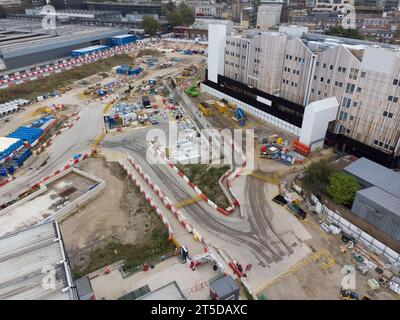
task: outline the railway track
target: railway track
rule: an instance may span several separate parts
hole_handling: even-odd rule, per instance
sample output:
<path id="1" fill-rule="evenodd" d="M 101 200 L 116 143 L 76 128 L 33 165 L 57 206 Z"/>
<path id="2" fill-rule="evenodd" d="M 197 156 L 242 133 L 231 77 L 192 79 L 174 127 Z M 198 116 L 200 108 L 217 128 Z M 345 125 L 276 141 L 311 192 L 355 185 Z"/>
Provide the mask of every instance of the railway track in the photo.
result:
<path id="1" fill-rule="evenodd" d="M 206 227 L 207 231 L 221 239 L 222 239 L 230 243 L 234 243 L 238 245 L 245 245 L 252 249 L 260 265 L 267 266 L 272 263 L 281 260 L 285 254 L 282 248 L 280 252 L 281 255 L 277 254 L 274 249 L 269 243 L 270 240 L 264 236 L 264 231 L 260 228 L 256 227 L 254 223 L 252 224 L 252 230 L 249 232 L 244 232 L 230 227 L 225 224 L 211 215 L 207 209 L 203 207 L 205 204 L 199 203 L 195 203 L 185 208 L 190 214 L 191 218 L 199 225 Z M 166 172 L 165 168 L 162 168 L 162 165 L 153 165 L 152 168 L 153 172 L 159 177 L 162 182 L 175 196 L 176 200 L 180 201 L 193 196 L 188 192 L 168 174 Z"/>

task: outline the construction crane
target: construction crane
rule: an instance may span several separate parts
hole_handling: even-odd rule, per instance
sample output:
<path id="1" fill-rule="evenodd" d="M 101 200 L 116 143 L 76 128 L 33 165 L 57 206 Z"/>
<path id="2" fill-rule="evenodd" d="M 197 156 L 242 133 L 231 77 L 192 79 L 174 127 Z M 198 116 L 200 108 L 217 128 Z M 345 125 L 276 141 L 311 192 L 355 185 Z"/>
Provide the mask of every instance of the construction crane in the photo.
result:
<path id="1" fill-rule="evenodd" d="M 206 70 L 206 65 L 203 69 L 197 76 L 191 85 L 186 91 L 186 93 L 193 97 L 195 97 L 199 96 L 200 93 L 197 88 L 198 84 L 200 80 L 203 76 Z"/>

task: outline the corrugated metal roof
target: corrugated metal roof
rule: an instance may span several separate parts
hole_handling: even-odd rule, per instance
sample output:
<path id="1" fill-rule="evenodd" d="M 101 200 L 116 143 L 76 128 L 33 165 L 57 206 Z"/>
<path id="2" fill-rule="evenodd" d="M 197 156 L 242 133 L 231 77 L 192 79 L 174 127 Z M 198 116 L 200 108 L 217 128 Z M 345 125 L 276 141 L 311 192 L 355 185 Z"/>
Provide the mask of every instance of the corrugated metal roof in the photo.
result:
<path id="1" fill-rule="evenodd" d="M 345 171 L 353 175 L 371 185 L 376 186 L 390 193 L 400 199 L 400 174 L 396 172 L 365 158 L 360 158 L 354 162 L 344 168 Z"/>
<path id="2" fill-rule="evenodd" d="M 380 206 L 397 215 L 400 216 L 400 198 L 397 197 L 375 186 L 368 188 L 358 191 L 357 193 L 374 202 L 380 205 Z"/>
<path id="3" fill-rule="evenodd" d="M 229 275 L 228 275 L 224 277 L 216 280 L 210 283 L 210 285 L 214 290 L 220 298 L 222 298 L 228 295 L 230 295 L 240 289 L 238 285 L 233 278 Z"/>
<path id="4" fill-rule="evenodd" d="M 55 221 L 43 224 L 0 238 L 0 300 L 10 299 L 15 300 L 31 300 L 35 299 L 46 300 L 64 300 L 75 299 L 76 295 L 73 289 L 68 288 L 68 283 L 67 272 L 70 273 L 69 268 L 63 261 L 63 248 Z M 42 283 L 46 276 L 46 268 L 54 268 L 55 274 L 55 287 L 46 289 Z"/>

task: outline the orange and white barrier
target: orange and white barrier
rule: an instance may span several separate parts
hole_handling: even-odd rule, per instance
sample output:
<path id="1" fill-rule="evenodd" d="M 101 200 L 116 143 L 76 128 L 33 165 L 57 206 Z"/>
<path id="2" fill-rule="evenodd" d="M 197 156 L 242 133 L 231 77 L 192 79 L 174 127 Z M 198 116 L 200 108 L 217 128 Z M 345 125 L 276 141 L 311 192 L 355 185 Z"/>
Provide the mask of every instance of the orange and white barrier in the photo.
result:
<path id="1" fill-rule="evenodd" d="M 234 210 L 230 207 L 226 209 L 219 207 L 202 192 L 200 188 L 197 186 L 181 171 L 172 162 L 168 160 L 165 154 L 157 148 L 155 148 L 153 144 L 149 145 L 155 150 L 159 157 L 163 160 L 182 178 L 196 193 L 202 197 L 204 201 L 208 203 L 212 208 L 225 215 L 228 215 Z"/>

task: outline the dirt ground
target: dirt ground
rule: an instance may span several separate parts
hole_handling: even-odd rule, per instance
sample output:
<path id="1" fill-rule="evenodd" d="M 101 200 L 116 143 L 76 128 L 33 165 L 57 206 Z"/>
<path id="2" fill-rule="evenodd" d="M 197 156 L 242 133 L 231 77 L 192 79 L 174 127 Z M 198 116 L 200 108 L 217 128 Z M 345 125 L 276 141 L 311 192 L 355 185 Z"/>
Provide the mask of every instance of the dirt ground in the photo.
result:
<path id="1" fill-rule="evenodd" d="M 61 223 L 61 228 L 67 251 L 69 257 L 73 268 L 83 270 L 90 262 L 90 253 L 94 250 L 111 241 L 123 244 L 138 244 L 148 236 L 154 228 L 160 227 L 161 223 L 156 214 L 143 209 L 147 204 L 140 194 L 132 188 L 128 186 L 128 180 L 120 167 L 117 163 L 107 163 L 101 158 L 92 158 L 80 165 L 80 169 L 96 176 L 106 181 L 106 188 L 103 192 L 84 207 L 80 209 Z"/>
<path id="2" fill-rule="evenodd" d="M 302 299 L 327 300 L 337 300 L 341 298 L 340 295 L 341 282 L 343 278 L 342 268 L 346 265 L 355 265 L 355 260 L 352 255 L 351 250 L 347 250 L 344 254 L 340 252 L 340 247 L 343 243 L 340 236 L 328 235 L 329 242 L 327 246 L 321 235 L 322 231 L 308 223 L 304 224 L 312 236 L 312 240 L 307 241 L 311 249 L 315 252 L 326 247 L 336 262 L 328 271 L 324 271 L 315 261 L 309 263 L 275 283 L 260 292 L 269 300 L 298 300 Z M 394 293 L 388 288 L 381 288 L 374 291 L 368 286 L 367 281 L 372 278 L 378 279 L 377 274 L 371 270 L 367 275 L 363 275 L 356 270 L 356 288 L 354 291 L 358 293 L 360 300 L 364 295 L 368 295 L 371 300 L 399 300 L 400 297 Z M 306 218 L 317 224 L 315 216 Z"/>

